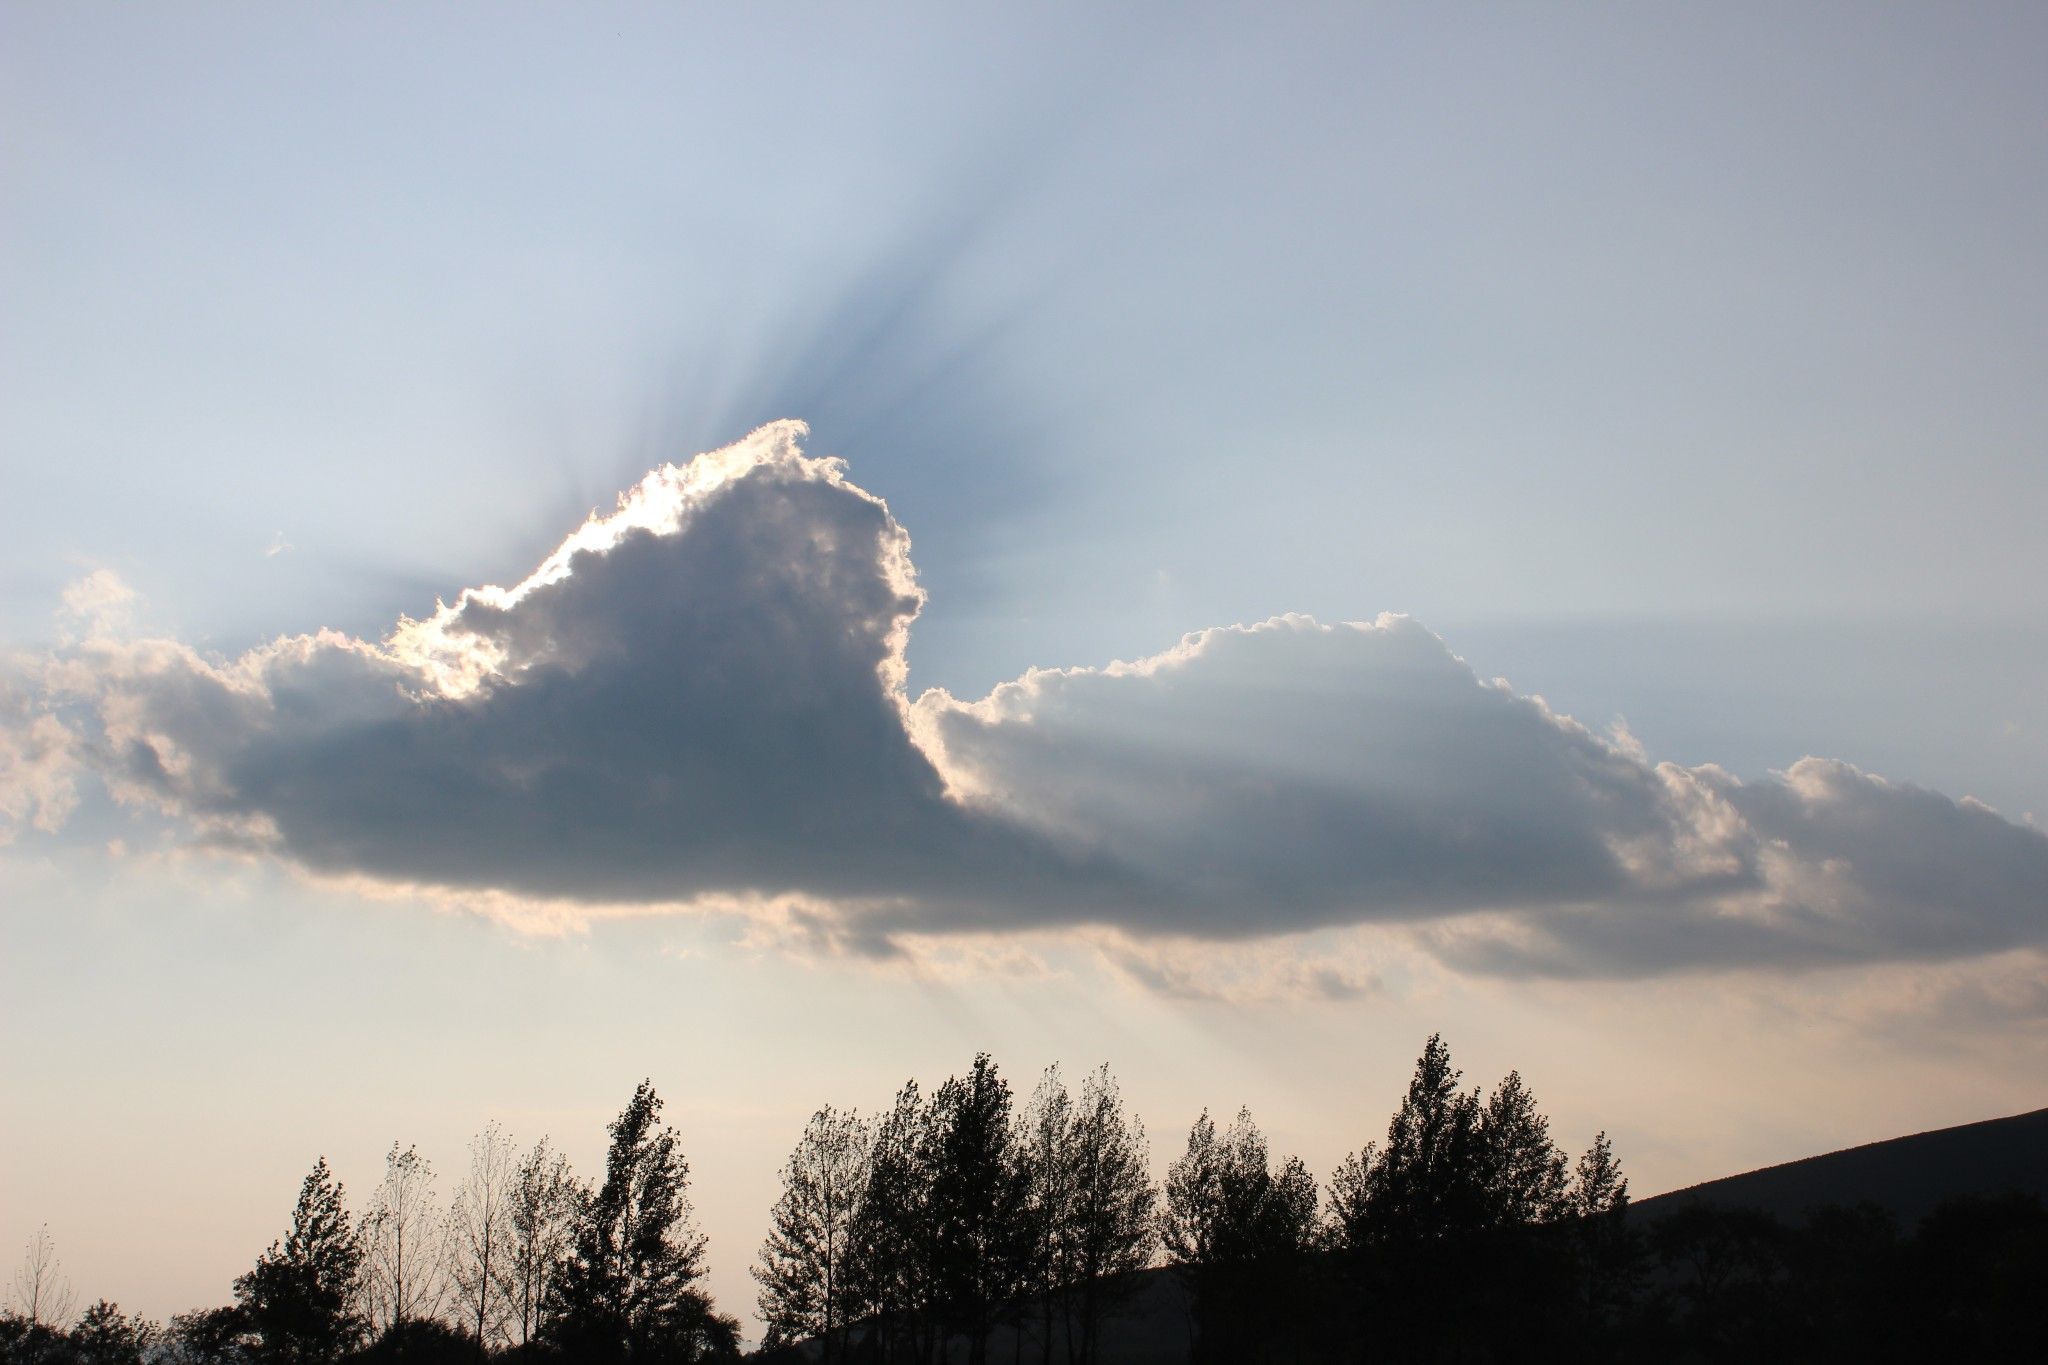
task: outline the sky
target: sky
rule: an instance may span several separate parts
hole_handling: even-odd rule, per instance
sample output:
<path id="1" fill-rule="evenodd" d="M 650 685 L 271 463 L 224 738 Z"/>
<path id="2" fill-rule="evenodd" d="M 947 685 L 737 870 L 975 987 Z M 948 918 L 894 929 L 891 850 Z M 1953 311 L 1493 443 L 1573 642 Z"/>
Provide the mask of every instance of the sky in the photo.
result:
<path id="1" fill-rule="evenodd" d="M 393 1139 L 418 1143 L 452 1185 L 485 1121 L 554 1141 L 594 1175 L 607 1121 L 649 1076 L 684 1136 L 719 1303 L 744 1318 L 779 1161 L 817 1105 L 880 1107 L 904 1078 L 943 1079 L 986 1048 L 1025 1091 L 1046 1064 L 1115 1070 L 1163 1166 L 1198 1112 L 1242 1105 L 1321 1174 L 1381 1130 L 1425 1036 L 1441 1029 L 1473 1084 L 1519 1068 L 1574 1151 L 1609 1130 L 1639 1195 L 1814 1151 L 2048 1104 L 2048 254 L 2048 21 L 2037 6 L 1028 6 L 50 5 L 0 4 L 0 935 L 0 1249 L 47 1223 L 78 1289 L 158 1316 L 215 1302 L 283 1225 L 299 1177 L 323 1153 L 360 1197 Z"/>

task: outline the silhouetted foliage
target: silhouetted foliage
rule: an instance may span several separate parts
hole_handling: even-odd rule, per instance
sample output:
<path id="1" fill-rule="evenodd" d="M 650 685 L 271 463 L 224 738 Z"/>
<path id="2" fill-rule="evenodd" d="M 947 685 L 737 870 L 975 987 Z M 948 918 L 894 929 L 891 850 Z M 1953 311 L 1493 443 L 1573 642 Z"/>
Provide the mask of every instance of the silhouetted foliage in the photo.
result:
<path id="1" fill-rule="evenodd" d="M 1051 1360 L 1056 1323 L 1071 1362 L 1090 1358 L 1096 1325 L 1128 1286 L 1119 1278 L 1150 1263 L 1154 1244 L 1143 1128 L 1128 1117 L 1106 1068 L 1089 1077 L 1077 1106 L 1052 1068 L 1021 1113 L 995 1062 L 983 1055 L 927 1097 L 913 1080 L 899 1091 L 891 1108 L 870 1125 L 825 1111 L 815 1116 L 785 1174 L 785 1190 L 757 1271 L 771 1352 L 811 1337 L 819 1357 L 927 1362 L 944 1350 L 970 1362 L 987 1359 L 992 1331 L 1014 1331 L 1010 1355 L 1022 1360 L 1027 1336 L 1038 1359 Z M 844 1255 L 827 1296 L 825 1174 L 839 1164 L 863 1175 L 844 1203 Z M 829 1299 L 840 1299 L 831 1334 L 820 1328 Z"/>
<path id="2" fill-rule="evenodd" d="M 1316 1238 L 1317 1188 L 1300 1159 L 1290 1157 L 1275 1170 L 1270 1165 L 1266 1140 L 1246 1110 L 1241 1110 L 1230 1128 L 1219 1137 L 1206 1111 L 1191 1128 L 1186 1151 L 1169 1169 L 1160 1239 L 1192 1296 L 1197 1360 L 1248 1360 L 1290 1351 L 1303 1305 L 1298 1301 Z"/>
<path id="3" fill-rule="evenodd" d="M 1070 1102 L 1052 1070 L 1042 1099 L 1035 1096 L 1025 1135 L 1035 1210 L 1034 1229 L 1042 1259 L 1038 1275 L 1049 1313 L 1056 1307 L 1062 1319 L 1070 1363 L 1081 1365 L 1096 1360 L 1102 1320 L 1131 1292 L 1131 1274 L 1151 1263 L 1159 1244 L 1154 1214 L 1158 1196 L 1147 1172 L 1149 1156 L 1143 1123 L 1125 1114 L 1119 1089 L 1105 1064 L 1085 1079 L 1077 1102 Z M 1051 1361 L 1054 1337 L 1049 1321 L 1042 1328 L 1043 1359 Z"/>
<path id="4" fill-rule="evenodd" d="M 1796 1221 L 1687 1192 L 1637 1208 L 1605 1132 L 1571 1165 L 1518 1072 L 1488 1092 L 1464 1090 L 1441 1037 L 1430 1038 L 1385 1133 L 1338 1165 L 1321 1218 L 1316 1184 L 1298 1159 L 1276 1160 L 1247 1111 L 1221 1133 L 1205 1111 L 1159 1192 L 1150 1182 L 1144 1132 L 1103 1067 L 1071 1094 L 1054 1066 L 1021 1109 L 989 1056 L 926 1096 L 913 1081 L 876 1121 L 827 1108 L 814 1113 L 790 1157 L 755 1276 L 768 1335 L 759 1358 L 796 1365 L 1114 1362 L 1130 1349 L 1156 1361 L 1183 1303 L 1189 1359 L 1327 1365 L 1348 1362 L 1543 1360 L 1817 1361 L 2034 1360 L 2048 1334 L 2048 1213 L 2034 1194 L 1948 1199 L 1907 1232 L 1879 1205 L 1811 1207 Z M 737 1359 L 738 1327 L 701 1290 L 705 1241 L 690 1223 L 689 1167 L 646 1082 L 613 1124 L 603 1185 L 585 1188 L 544 1140 L 521 1159 L 493 1125 L 476 1142 L 444 1236 L 427 1163 L 395 1144 L 368 1214 L 353 1223 L 324 1158 L 303 1181 L 288 1232 L 235 1281 L 235 1304 L 176 1315 L 165 1331 L 101 1299 L 67 1328 L 69 1296 L 47 1229 L 32 1237 L 0 1325 L 0 1365 L 474 1365 L 481 1361 L 628 1365 Z"/>
<path id="5" fill-rule="evenodd" d="M 157 1323 L 124 1314 L 115 1303 L 103 1299 L 93 1303 L 70 1334 L 71 1357 L 81 1365 L 141 1365 L 145 1352 L 155 1345 L 161 1333 Z"/>
<path id="6" fill-rule="evenodd" d="M 352 1227 L 343 1204 L 344 1191 L 322 1157 L 303 1182 L 288 1233 L 259 1258 L 255 1267 L 234 1282 L 241 1318 L 254 1339 L 249 1350 L 253 1360 L 291 1365 L 308 1365 L 335 1360 L 360 1341 L 365 1326 L 355 1307 L 361 1284 L 364 1254 L 358 1232 Z"/>
<path id="7" fill-rule="evenodd" d="M 505 1265 L 507 1280 L 505 1291 L 513 1344 L 523 1347 L 536 1343 L 543 1334 L 544 1322 L 551 1311 L 555 1275 L 569 1252 L 582 1207 L 591 1195 L 572 1175 L 567 1160 L 543 1138 L 518 1163 L 510 1198 L 511 1246 Z"/>
<path id="8" fill-rule="evenodd" d="M 771 1230 L 752 1274 L 761 1287 L 758 1304 L 766 1329 L 764 1345 L 772 1347 L 813 1337 L 820 1341 L 824 1361 L 837 1362 L 844 1355 L 846 1327 L 862 1311 L 851 1269 L 854 1239 L 868 1185 L 871 1139 L 870 1127 L 857 1116 L 827 1107 L 815 1112 L 782 1172 L 783 1192 L 771 1212 Z"/>
<path id="9" fill-rule="evenodd" d="M 1482 1221 L 1494 1227 L 1517 1227 L 1553 1222 L 1569 1210 L 1567 1156 L 1550 1139 L 1547 1118 L 1541 1114 L 1518 1072 L 1511 1071 L 1482 1106 L 1478 1126 Z"/>
<path id="10" fill-rule="evenodd" d="M 362 1221 L 364 1307 L 370 1324 L 382 1334 L 411 1321 L 435 1319 L 445 1306 L 449 1284 L 448 1226 L 435 1194 L 436 1172 L 414 1146 L 401 1147 L 395 1141 L 387 1154 L 385 1174 Z"/>
<path id="11" fill-rule="evenodd" d="M 1642 1252 L 1639 1237 L 1628 1221 L 1628 1184 L 1605 1131 L 1601 1131 L 1578 1161 L 1567 1200 L 1572 1237 L 1571 1249 L 1577 1261 L 1576 1315 L 1583 1330 L 1596 1333 L 1620 1324 L 1639 1287 Z"/>
<path id="12" fill-rule="evenodd" d="M 180 1365 L 235 1365 L 253 1359 L 256 1340 L 246 1314 L 237 1304 L 209 1309 L 195 1310 L 172 1317 L 166 1335 L 166 1348 L 169 1359 Z"/>
<path id="13" fill-rule="evenodd" d="M 0 1361 L 8 1365 L 40 1365 L 65 1359 L 67 1348 L 66 1336 L 61 1329 L 35 1320 L 19 1312 L 10 1311 L 0 1315 Z"/>
<path id="14" fill-rule="evenodd" d="M 1068 1230 L 1076 1216 L 1077 1180 L 1070 1153 L 1074 1104 L 1056 1063 L 1047 1068 L 1016 1122 L 1017 1157 L 1026 1174 L 1027 1204 L 1024 1216 L 1028 1251 L 1024 1292 L 1037 1301 L 1034 1327 L 1039 1339 L 1041 1361 L 1049 1365 L 1053 1357 L 1054 1319 L 1062 1310 L 1063 1289 L 1073 1280 Z"/>
<path id="15" fill-rule="evenodd" d="M 518 1171 L 511 1141 L 494 1122 L 470 1142 L 470 1167 L 451 1204 L 448 1218 L 449 1268 L 459 1316 L 479 1353 L 508 1337 L 513 1312 L 511 1263 L 515 1249 L 514 1208 Z"/>
<path id="16" fill-rule="evenodd" d="M 1489 1174 L 1479 1096 L 1459 1091 L 1460 1072 L 1452 1067 L 1449 1052 L 1438 1035 L 1430 1036 L 1401 1105 L 1390 1122 L 1383 1146 L 1371 1144 L 1340 1166 L 1332 1181 L 1333 1224 L 1340 1244 L 1353 1249 L 1390 1245 L 1409 1248 L 1460 1236 L 1496 1220 L 1489 1217 Z"/>
<path id="17" fill-rule="evenodd" d="M 372 1343 L 351 1358 L 362 1365 L 475 1365 L 486 1358 L 486 1352 L 479 1347 L 467 1328 L 434 1318 L 410 1316 L 378 1333 Z"/>
<path id="18" fill-rule="evenodd" d="M 22 1259 L 13 1277 L 11 1303 L 12 1315 L 27 1323 L 28 1329 L 41 1328 L 57 1331 L 69 1320 L 74 1301 L 71 1285 L 65 1276 L 48 1227 L 44 1224 L 28 1239 Z"/>
<path id="19" fill-rule="evenodd" d="M 932 1198 L 927 1160 L 936 1143 L 929 1131 L 935 1123 L 934 1108 L 924 1103 L 914 1080 L 903 1087 L 877 1125 L 870 1147 L 867 1184 L 854 1219 L 848 1291 L 869 1318 L 866 1355 L 886 1361 L 900 1356 L 922 1361 L 930 1359 L 936 1335 L 936 1240 L 929 1212 Z"/>
<path id="20" fill-rule="evenodd" d="M 1559 1348 L 1612 1308 L 1613 1294 L 1628 1281 L 1634 1247 L 1621 1220 L 1627 1185 L 1603 1133 L 1581 1161 L 1575 1183 L 1565 1155 L 1550 1137 L 1549 1124 L 1518 1072 L 1510 1072 L 1490 1094 L 1465 1091 L 1441 1036 L 1428 1039 L 1383 1143 L 1371 1143 L 1342 1162 L 1331 1178 L 1328 1232 L 1335 1259 L 1328 1268 L 1344 1336 L 1371 1335 L 1393 1358 L 1487 1357 L 1513 1339 L 1523 1348 Z"/>
<path id="21" fill-rule="evenodd" d="M 998 1312 L 1027 1286 L 1032 1248 L 1028 1221 L 1029 1175 L 1019 1158 L 1011 1125 L 1012 1095 L 988 1054 L 978 1054 L 965 1077 L 950 1077 L 934 1095 L 932 1121 L 924 1128 L 925 1150 L 920 1163 L 930 1179 L 926 1210 L 933 1246 L 933 1274 L 940 1310 L 947 1326 L 967 1339 L 970 1365 L 984 1365 L 987 1353 L 987 1337 Z"/>
<path id="22" fill-rule="evenodd" d="M 604 1183 L 582 1208 L 571 1255 L 560 1268 L 556 1292 L 559 1313 L 551 1325 L 552 1342 L 574 1361 L 603 1365 L 613 1362 L 693 1362 L 737 1355 L 737 1323 L 716 1313 L 707 1295 L 694 1284 L 703 1274 L 704 1237 L 691 1225 L 687 1190 L 689 1170 L 674 1130 L 658 1123 L 662 1102 L 645 1081 L 613 1124 Z"/>

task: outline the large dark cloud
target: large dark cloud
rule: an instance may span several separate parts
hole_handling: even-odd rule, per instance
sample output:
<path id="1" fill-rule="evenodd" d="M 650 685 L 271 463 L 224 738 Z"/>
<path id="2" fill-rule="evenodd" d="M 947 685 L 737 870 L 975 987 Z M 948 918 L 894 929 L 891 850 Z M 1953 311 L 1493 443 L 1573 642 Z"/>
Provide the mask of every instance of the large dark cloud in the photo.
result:
<path id="1" fill-rule="evenodd" d="M 1250 937 L 1369 922 L 1414 924 L 1447 961 L 1485 973 L 1628 976 L 1692 967 L 1958 957 L 2048 942 L 2048 838 L 1982 808 L 1813 758 L 1759 783 L 1648 759 L 1474 673 L 1424 628 L 1401 616 L 1333 627 L 1298 617 L 1203 632 L 1136 664 L 1032 672 L 977 701 L 903 696 L 903 647 L 921 603 L 905 536 L 882 503 L 798 447 L 802 426 L 785 422 L 685 466 L 660 469 L 513 589 L 481 588 L 374 643 L 328 634 L 282 640 L 229 662 L 102 628 L 35 668 L 42 703 L 13 705 L 0 815 L 56 809 L 21 792 L 65 790 L 59 763 L 82 755 L 124 800 L 151 802 L 205 830 L 327 873 L 590 902 L 684 903 L 712 895 L 801 895 L 849 940 L 878 944 L 891 935 L 1097 922 L 1141 936 Z"/>
<path id="2" fill-rule="evenodd" d="M 88 641 L 64 673 L 93 706 L 95 751 L 119 787 L 324 872 L 591 901 L 683 901 L 709 893 L 801 893 L 836 900 L 960 904 L 977 887 L 1030 884 L 1040 895 L 1072 876 L 1061 854 L 1029 833 L 948 801 L 933 763 L 906 737 L 900 692 L 903 635 L 920 604 L 903 534 L 882 504 L 797 448 L 798 426 L 766 427 L 741 447 L 651 475 L 607 521 L 586 526 L 524 585 L 474 591 L 376 645 L 332 635 L 286 640 L 220 665 L 164 642 Z"/>

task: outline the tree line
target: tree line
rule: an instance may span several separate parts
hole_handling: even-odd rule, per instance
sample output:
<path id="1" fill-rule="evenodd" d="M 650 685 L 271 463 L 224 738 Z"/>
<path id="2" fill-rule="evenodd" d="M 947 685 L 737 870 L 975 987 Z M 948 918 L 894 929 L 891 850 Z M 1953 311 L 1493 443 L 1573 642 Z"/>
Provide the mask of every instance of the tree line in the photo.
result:
<path id="1" fill-rule="evenodd" d="M 826 1108 L 814 1115 L 783 1173 L 784 1191 L 756 1277 L 769 1348 L 810 1340 L 821 1359 L 929 1362 L 948 1344 L 972 1365 L 983 1365 L 992 1328 L 1008 1326 L 1012 1356 L 1082 1365 L 1099 1359 L 1102 1322 L 1141 1286 L 1133 1273 L 1164 1259 L 1185 1292 L 1191 1356 L 1228 1361 L 1324 1349 L 1332 1290 L 1330 1265 L 1392 1264 L 1475 1233 L 1574 1222 L 1599 1227 L 1620 1220 L 1627 1185 L 1604 1133 L 1572 1168 L 1519 1075 L 1512 1073 L 1487 1097 L 1462 1091 L 1441 1038 L 1430 1038 L 1386 1138 L 1346 1157 L 1323 1192 L 1299 1158 L 1275 1159 L 1248 1110 L 1223 1129 L 1204 1111 L 1160 1187 L 1151 1182 L 1143 1124 L 1126 1115 L 1113 1077 L 1099 1069 L 1071 1096 L 1055 1066 L 1014 1116 L 1010 1088 L 986 1055 L 926 1100 L 913 1081 L 872 1121 Z"/>
<path id="2" fill-rule="evenodd" d="M 445 1206 L 438 1198 L 436 1172 L 414 1147 L 393 1144 L 382 1178 L 359 1217 L 348 1213 L 344 1188 L 322 1157 L 302 1183 L 286 1231 L 234 1283 L 231 1304 L 174 1316 L 166 1327 L 128 1315 L 103 1300 L 67 1332 L 60 1328 L 70 1304 L 45 1232 L 31 1241 L 10 1312 L 0 1319 L 0 1360 L 67 1365 L 332 1365 L 337 1362 L 525 1360 L 692 1362 L 739 1358 L 738 1321 L 717 1312 L 703 1288 L 705 1238 L 694 1227 L 688 1193 L 690 1169 L 674 1130 L 660 1121 L 662 1101 L 645 1081 L 612 1124 L 603 1180 L 584 1183 L 545 1138 L 523 1154 L 495 1123 L 472 1141 L 468 1170 Z"/>
<path id="3" fill-rule="evenodd" d="M 1190 1361 L 1488 1360 L 1506 1358 L 1890 1359 L 1962 1351 L 1984 1359 L 2041 1337 L 2037 1289 L 2048 1269 L 2048 1213 L 2028 1197 L 1949 1204 L 1907 1236 L 1876 1208 L 1817 1211 L 1795 1228 L 1753 1211 L 1692 1207 L 1644 1228 L 1628 1217 L 1628 1184 L 1605 1133 L 1571 1160 L 1517 1072 L 1489 1090 L 1466 1089 L 1440 1037 L 1430 1037 L 1384 1135 L 1349 1154 L 1321 1185 L 1297 1157 L 1277 1157 L 1247 1110 L 1220 1127 L 1205 1110 L 1157 1184 L 1145 1131 L 1105 1066 L 1071 1088 L 1055 1065 L 1020 1102 L 989 1055 L 927 1093 L 911 1080 L 875 1115 L 824 1107 L 810 1117 L 788 1158 L 755 1266 L 764 1361 L 1084 1365 L 1118 1358 L 1110 1328 L 1173 1301 L 1176 1339 Z M 392 1146 L 379 1184 L 358 1216 L 323 1158 L 304 1179 L 287 1229 L 233 1285 L 233 1302 L 155 1325 L 100 1300 L 77 1319 L 46 1231 L 31 1240 L 0 1328 L 0 1362 L 95 1365 L 535 1361 L 686 1363 L 740 1358 L 740 1327 L 703 1292 L 706 1246 L 688 1201 L 690 1168 L 652 1086 L 643 1082 L 612 1125 L 602 1181 L 583 1182 L 545 1139 L 522 1153 L 495 1124 L 472 1141 L 468 1169 L 444 1205 L 432 1167 L 413 1147 Z"/>
<path id="4" fill-rule="evenodd" d="M 783 1191 L 772 1212 L 770 1233 L 754 1271 L 767 1352 L 810 1340 L 823 1360 L 931 1361 L 957 1343 L 971 1365 L 984 1365 L 993 1328 L 1036 1320 L 1040 1341 L 1050 1343 L 1056 1320 L 1080 1359 L 1091 1359 L 1102 1322 L 1128 1291 L 1128 1274 L 1152 1264 L 1159 1241 L 1144 1125 L 1127 1114 L 1116 1082 L 1104 1066 L 1070 1093 L 1057 1066 L 1049 1069 L 1021 1107 L 992 1059 L 984 1053 L 927 1097 L 913 1080 L 899 1090 L 891 1107 L 870 1120 L 827 1107 L 813 1115 L 782 1173 Z"/>

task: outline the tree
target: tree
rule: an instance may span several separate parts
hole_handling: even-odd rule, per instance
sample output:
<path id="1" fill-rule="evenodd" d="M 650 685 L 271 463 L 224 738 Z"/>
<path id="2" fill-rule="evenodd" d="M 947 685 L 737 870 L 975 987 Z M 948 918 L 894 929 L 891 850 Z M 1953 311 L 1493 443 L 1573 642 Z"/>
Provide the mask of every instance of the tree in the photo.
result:
<path id="1" fill-rule="evenodd" d="M 513 1180 L 510 1201 L 511 1244 L 504 1265 L 506 1281 L 503 1287 L 518 1345 L 524 1345 L 540 1337 L 557 1267 L 570 1250 L 578 1217 L 588 1193 L 570 1172 L 566 1157 L 551 1149 L 545 1136 L 520 1161 Z"/>
<path id="2" fill-rule="evenodd" d="M 704 1236 L 693 1228 L 687 1192 L 689 1168 L 674 1130 L 658 1123 L 663 1103 L 645 1080 L 609 1130 L 611 1137 L 604 1183 L 582 1209 L 571 1255 L 561 1267 L 558 1283 L 559 1316 L 553 1325 L 556 1342 L 574 1360 L 592 1362 L 693 1362 L 737 1353 L 737 1322 L 716 1314 L 708 1296 L 694 1284 L 703 1274 Z"/>
<path id="3" fill-rule="evenodd" d="M 1629 1199 L 1628 1183 L 1604 1130 L 1597 1134 L 1591 1147 L 1579 1159 L 1569 1201 L 1570 1210 L 1581 1218 L 1619 1218 L 1625 1214 Z"/>
<path id="4" fill-rule="evenodd" d="M 173 1315 L 166 1334 L 167 1360 L 182 1365 L 239 1365 L 253 1357 L 257 1343 L 245 1314 L 239 1306 L 230 1305 Z"/>
<path id="5" fill-rule="evenodd" d="M 1059 1236 L 1070 1361 L 1094 1361 L 1100 1325 L 1110 1309 L 1130 1292 L 1129 1274 L 1150 1265 L 1158 1249 L 1154 1212 L 1158 1193 L 1148 1177 L 1149 1153 L 1142 1122 L 1125 1116 L 1120 1090 L 1105 1064 L 1086 1078 L 1066 1131 L 1064 1170 L 1064 1215 Z M 1313 1183 L 1307 1195 L 1313 1210 Z"/>
<path id="6" fill-rule="evenodd" d="M 157 1324 L 142 1318 L 124 1315 L 115 1303 L 101 1299 L 86 1311 L 69 1336 L 74 1358 L 82 1365 L 141 1365 L 145 1352 L 155 1345 L 161 1334 Z"/>
<path id="7" fill-rule="evenodd" d="M 1028 1176 L 1017 1155 L 1011 1124 L 1012 1092 L 987 1053 L 977 1054 L 967 1076 L 950 1078 L 935 1095 L 924 1164 L 931 1178 L 928 1214 L 934 1245 L 932 1268 L 945 1318 L 969 1343 L 969 1365 L 985 1365 L 988 1337 L 999 1309 L 1027 1284 L 1031 1246 L 1027 1214 Z"/>
<path id="8" fill-rule="evenodd" d="M 1606 1133 L 1601 1131 L 1578 1161 L 1566 1204 L 1574 1219 L 1579 1305 L 1586 1322 L 1599 1331 L 1620 1318 L 1635 1294 L 1640 1240 L 1627 1221 L 1628 1183 Z"/>
<path id="9" fill-rule="evenodd" d="M 1052 1327 L 1061 1291 L 1074 1278 L 1072 1233 L 1077 1183 L 1073 1166 L 1073 1105 L 1056 1062 L 1045 1070 L 1017 1123 L 1016 1148 L 1026 1175 L 1027 1290 L 1039 1298 L 1041 1359 L 1047 1365 L 1052 1361 L 1054 1344 Z"/>
<path id="10" fill-rule="evenodd" d="M 360 1340 L 364 1326 L 354 1307 L 365 1257 L 358 1232 L 352 1228 L 343 1204 L 343 1189 L 322 1157 L 303 1182 L 287 1235 L 260 1256 L 254 1268 L 235 1280 L 234 1288 L 243 1320 L 256 1337 L 252 1353 L 259 1361 L 304 1365 L 335 1360 Z"/>
<path id="11" fill-rule="evenodd" d="M 758 1304 L 766 1329 L 765 1345 L 772 1347 L 814 1336 L 820 1340 L 826 1362 L 844 1356 L 846 1327 L 860 1312 L 849 1267 L 854 1237 L 868 1183 L 872 1137 L 869 1125 L 852 1112 L 842 1113 L 828 1106 L 814 1113 L 782 1171 L 783 1190 L 771 1212 L 771 1230 L 751 1274 L 760 1286 Z"/>
<path id="12" fill-rule="evenodd" d="M 1569 1212 L 1567 1158 L 1550 1138 L 1548 1118 L 1539 1112 L 1518 1071 L 1510 1071 L 1480 1111 L 1477 1135 L 1484 1197 L 1482 1219 L 1492 1226 L 1520 1227 L 1555 1221 Z"/>
<path id="13" fill-rule="evenodd" d="M 387 1154 L 385 1174 L 362 1221 L 362 1240 L 366 1255 L 365 1299 L 371 1324 L 380 1331 L 392 1331 L 408 1321 L 437 1318 L 446 1302 L 448 1286 L 448 1226 L 435 1198 L 435 1171 L 413 1146 L 400 1147 L 395 1141 Z"/>
<path id="14" fill-rule="evenodd" d="M 1460 1077 L 1439 1034 L 1431 1036 L 1424 1047 L 1401 1105 L 1389 1123 L 1384 1146 L 1370 1144 L 1340 1165 L 1332 1181 L 1333 1233 L 1338 1246 L 1357 1252 L 1374 1246 L 1422 1244 L 1458 1235 L 1486 1222 L 1486 1168 L 1481 1137 L 1482 1113 L 1477 1095 L 1460 1092 Z"/>
<path id="15" fill-rule="evenodd" d="M 869 1149 L 868 1178 L 854 1221 L 848 1275 L 850 1296 L 872 1320 L 872 1343 L 885 1358 L 900 1344 L 916 1362 L 929 1360 L 933 1347 L 935 1292 L 935 1241 L 931 1216 L 932 1179 L 927 1157 L 937 1144 L 930 1134 L 935 1114 L 914 1081 L 906 1082 L 876 1126 Z"/>
<path id="16" fill-rule="evenodd" d="M 16 1309 L 30 1326 L 56 1329 L 69 1320 L 74 1304 L 73 1290 L 65 1276 L 48 1227 L 44 1224 L 27 1242 L 22 1262 L 14 1276 L 13 1299 Z"/>
<path id="17" fill-rule="evenodd" d="M 1247 1109 L 1241 1109 L 1231 1128 L 1219 1137 L 1206 1110 L 1192 1127 L 1186 1152 L 1169 1167 L 1160 1239 L 1194 1298 L 1200 1354 L 1211 1359 L 1244 1359 L 1274 1339 L 1276 1325 L 1292 1319 L 1291 1309 L 1316 1238 L 1317 1191 L 1314 1179 L 1297 1157 L 1271 1168 L 1267 1143 Z"/>
<path id="18" fill-rule="evenodd" d="M 508 1268 L 515 1253 L 514 1198 L 518 1173 L 511 1139 L 493 1122 L 471 1141 L 469 1172 L 451 1203 L 449 1219 L 450 1273 L 454 1281 L 462 1324 L 480 1351 L 506 1335 L 513 1302 L 508 1287 L 516 1283 Z"/>

